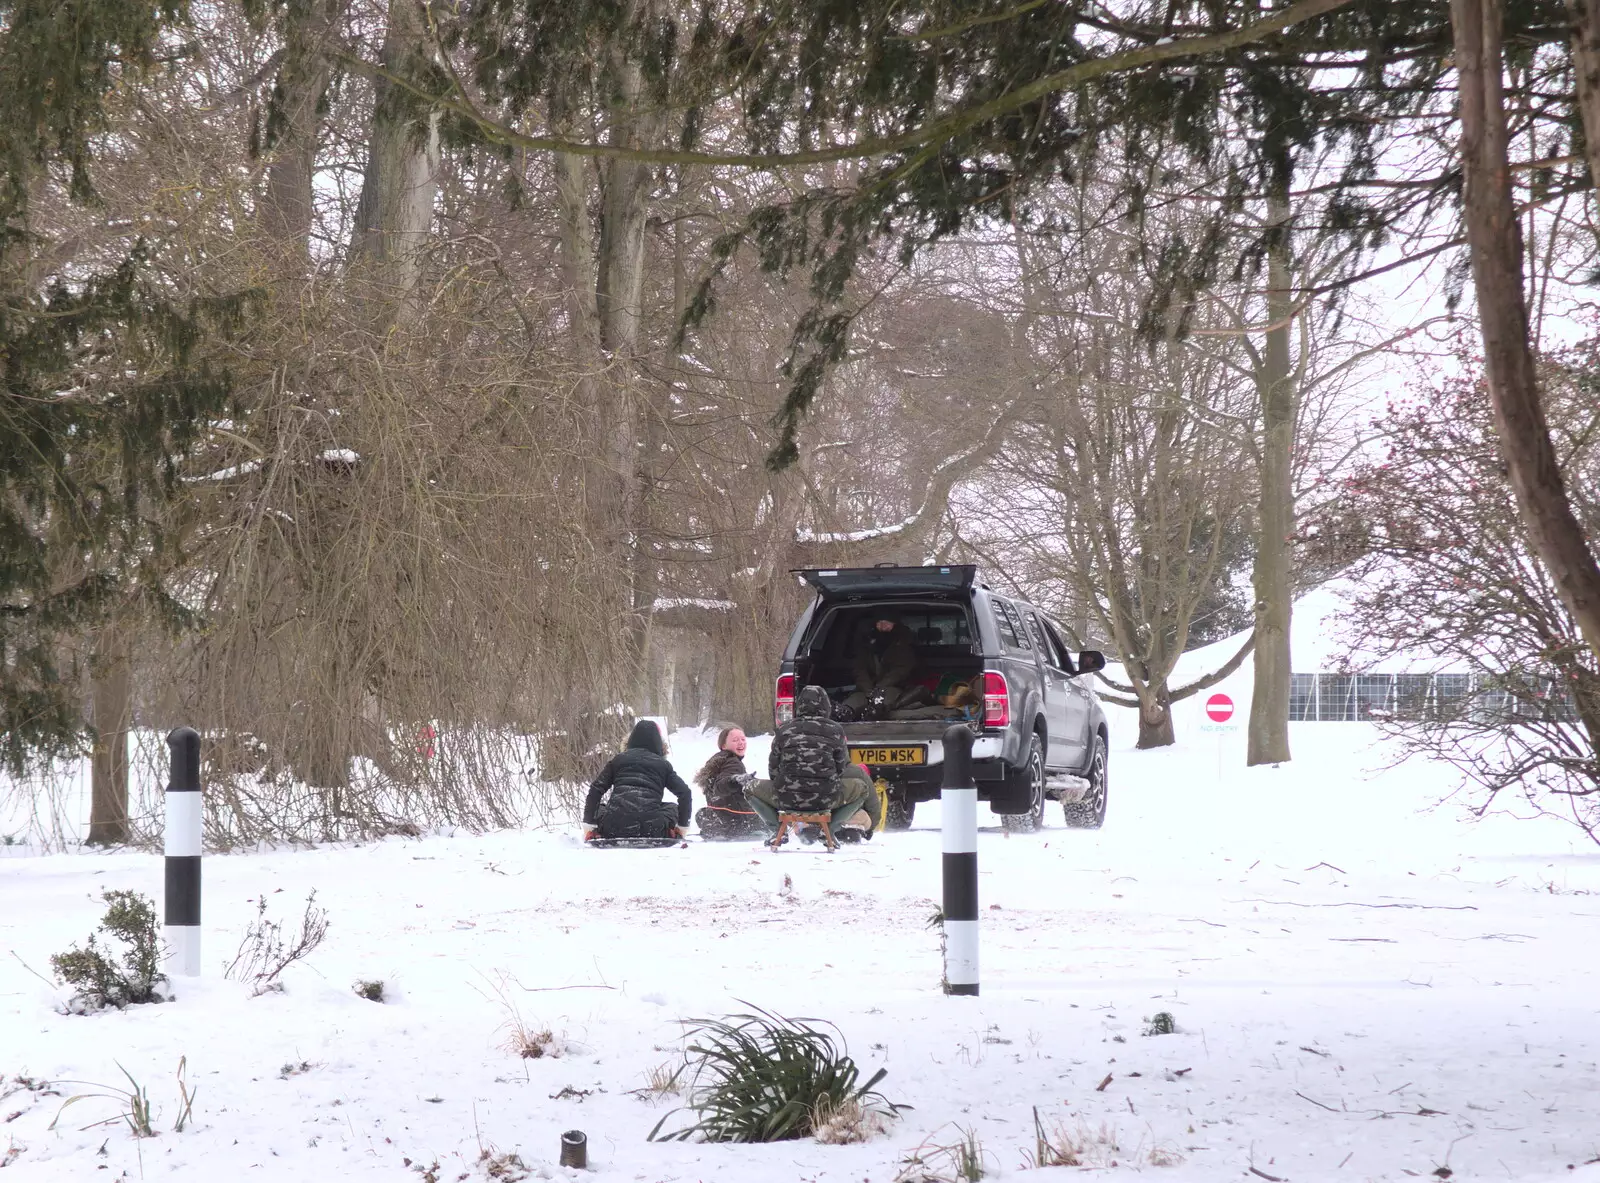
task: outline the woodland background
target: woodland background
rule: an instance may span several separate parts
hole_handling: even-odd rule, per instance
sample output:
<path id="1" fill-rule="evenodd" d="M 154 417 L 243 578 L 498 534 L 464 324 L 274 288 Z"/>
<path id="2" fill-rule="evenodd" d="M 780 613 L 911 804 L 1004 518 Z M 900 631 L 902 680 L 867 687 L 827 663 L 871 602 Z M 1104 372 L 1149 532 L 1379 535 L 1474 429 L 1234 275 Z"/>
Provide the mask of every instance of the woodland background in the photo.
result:
<path id="1" fill-rule="evenodd" d="M 1600 576 L 1594 565 L 1593 183 L 1585 121 L 1600 112 L 1600 44 L 1586 3 L 1086 2 L 533 0 L 0 1 L 0 658 L 5 764 L 22 792 L 37 792 L 74 751 L 93 754 L 94 842 L 143 834 L 129 791 L 130 736 L 187 722 L 205 733 L 212 839 L 325 838 L 427 824 L 503 825 L 528 819 L 516 785 L 579 778 L 632 713 L 768 727 L 775 659 L 805 597 L 792 567 L 971 560 L 1121 664 L 1106 697 L 1139 708 L 1141 748 L 1173 741 L 1170 704 L 1252 661 L 1251 763 L 1287 760 L 1292 596 L 1337 572 L 1368 573 L 1376 590 L 1353 623 L 1370 647 L 1423 645 L 1467 662 L 1543 730 L 1508 748 L 1501 718 L 1475 732 L 1463 768 L 1487 797 L 1514 785 L 1587 801 L 1598 785 Z M 1237 633 L 1249 638 L 1225 666 L 1180 686 L 1171 673 L 1184 650 Z M 1459 720 L 1427 719 L 1423 743 L 1460 746 Z"/>

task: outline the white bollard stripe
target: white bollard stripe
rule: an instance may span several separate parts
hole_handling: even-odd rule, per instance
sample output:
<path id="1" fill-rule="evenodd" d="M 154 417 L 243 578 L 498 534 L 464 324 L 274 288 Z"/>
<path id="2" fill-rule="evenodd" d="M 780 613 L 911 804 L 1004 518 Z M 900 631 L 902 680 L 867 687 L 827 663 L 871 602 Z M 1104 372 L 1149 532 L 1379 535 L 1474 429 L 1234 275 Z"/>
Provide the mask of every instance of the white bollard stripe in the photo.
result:
<path id="1" fill-rule="evenodd" d="M 977 823 L 976 819 L 977 789 L 944 787 L 941 791 L 941 815 L 942 849 L 944 853 L 969 853 L 977 850 Z"/>
<path id="2" fill-rule="evenodd" d="M 944 930 L 947 947 L 946 960 L 946 979 L 950 986 L 975 986 L 979 981 L 979 922 L 975 920 L 956 921 L 945 920 Z"/>
<path id="3" fill-rule="evenodd" d="M 167 791 L 166 796 L 166 822 L 164 838 L 164 854 L 169 857 L 193 857 L 202 855 L 202 828 L 203 794 L 199 792 Z"/>
<path id="4" fill-rule="evenodd" d="M 200 955 L 201 943 L 199 926 L 183 926 L 167 925 L 164 929 L 164 937 L 168 947 L 167 963 L 171 974 L 192 977 L 200 976 Z"/>

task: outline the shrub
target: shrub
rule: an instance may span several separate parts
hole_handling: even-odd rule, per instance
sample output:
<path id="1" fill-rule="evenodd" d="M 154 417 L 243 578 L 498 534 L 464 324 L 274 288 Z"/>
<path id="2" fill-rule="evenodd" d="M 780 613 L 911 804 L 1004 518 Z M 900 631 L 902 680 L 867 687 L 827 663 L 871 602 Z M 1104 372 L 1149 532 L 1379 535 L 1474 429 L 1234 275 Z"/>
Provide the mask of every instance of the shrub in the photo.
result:
<path id="1" fill-rule="evenodd" d="M 159 970 L 165 947 L 161 941 L 153 901 L 139 892 L 107 890 L 101 894 L 108 907 L 97 932 L 124 945 L 120 961 L 113 960 L 90 933 L 86 948 L 80 949 L 75 945 L 69 952 L 51 955 L 50 962 L 58 981 L 77 989 L 72 1001 L 73 1010 L 94 1010 L 161 1001 L 160 987 L 168 980 Z"/>
<path id="2" fill-rule="evenodd" d="M 225 978 L 252 983 L 253 995 L 282 990 L 280 975 L 291 964 L 306 957 L 320 945 L 327 932 L 327 911 L 314 905 L 315 890 L 308 896 L 299 927 L 292 940 L 285 941 L 282 923 L 268 918 L 266 893 L 260 895 L 256 920 L 248 927 L 233 960 L 225 969 Z"/>
<path id="3" fill-rule="evenodd" d="M 380 1003 L 385 1001 L 385 987 L 382 980 L 367 980 L 363 979 L 355 982 L 353 989 L 357 995 L 368 1000 Z"/>
<path id="4" fill-rule="evenodd" d="M 1173 1034 L 1176 1030 L 1175 1018 L 1170 1012 L 1160 1011 L 1149 1018 L 1143 1034 L 1147 1036 L 1156 1036 Z"/>
<path id="5" fill-rule="evenodd" d="M 863 1084 L 859 1071 L 840 1038 L 808 1025 L 816 1020 L 787 1018 L 757 1009 L 757 1013 L 691 1021 L 685 1037 L 691 1040 L 685 1055 L 692 1074 L 688 1106 L 700 1119 L 693 1125 L 663 1136 L 663 1140 L 685 1140 L 697 1134 L 707 1141 L 744 1143 L 780 1141 L 804 1137 L 853 1104 L 863 1111 L 890 1117 L 899 1109 L 874 1090 L 887 1072 L 881 1068 Z M 648 1135 L 655 1141 L 669 1114 Z"/>

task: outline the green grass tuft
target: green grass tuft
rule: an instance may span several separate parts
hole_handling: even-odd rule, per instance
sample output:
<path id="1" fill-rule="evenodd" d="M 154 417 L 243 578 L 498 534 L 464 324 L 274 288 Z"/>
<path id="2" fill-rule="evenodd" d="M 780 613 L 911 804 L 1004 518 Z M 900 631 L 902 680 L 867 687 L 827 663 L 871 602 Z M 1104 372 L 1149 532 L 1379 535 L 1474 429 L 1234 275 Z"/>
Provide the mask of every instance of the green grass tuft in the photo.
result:
<path id="1" fill-rule="evenodd" d="M 756 1008 L 754 1013 L 688 1022 L 686 1058 L 692 1075 L 687 1107 L 699 1118 L 692 1126 L 661 1135 L 668 1113 L 650 1133 L 650 1140 L 685 1140 L 697 1136 L 708 1142 L 756 1143 L 789 1140 L 809 1136 L 832 1115 L 851 1105 L 889 1117 L 899 1109 L 874 1089 L 887 1073 L 881 1068 L 862 1084 L 858 1066 L 849 1056 L 842 1037 L 810 1025 L 817 1020 L 787 1018 Z"/>

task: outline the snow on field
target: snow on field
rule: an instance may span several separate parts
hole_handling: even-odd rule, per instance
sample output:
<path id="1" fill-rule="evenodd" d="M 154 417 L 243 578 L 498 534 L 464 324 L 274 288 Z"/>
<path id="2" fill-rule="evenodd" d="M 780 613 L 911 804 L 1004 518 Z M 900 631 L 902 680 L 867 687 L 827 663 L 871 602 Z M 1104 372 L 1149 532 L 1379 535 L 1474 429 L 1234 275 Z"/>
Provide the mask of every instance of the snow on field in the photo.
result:
<path id="1" fill-rule="evenodd" d="M 587 1131 L 594 1177 L 620 1180 L 889 1183 L 918 1152 L 935 1176 L 954 1165 L 937 1150 L 972 1134 L 991 1178 L 1021 1178 L 1034 1145 L 1034 1114 L 1099 1174 L 1199 1180 L 1600 1179 L 1599 1041 L 1594 949 L 1600 926 L 1600 856 L 1552 821 L 1469 820 L 1458 806 L 1421 811 L 1450 787 L 1444 769 L 1417 765 L 1386 771 L 1366 725 L 1295 724 L 1292 765 L 1245 771 L 1241 737 L 1198 735 L 1186 718 L 1179 747 L 1141 754 L 1116 737 L 1109 823 L 1099 834 L 1061 829 L 1012 838 L 988 824 L 980 837 L 984 992 L 977 1000 L 942 995 L 937 935 L 925 925 L 941 889 L 937 807 L 919 810 L 916 829 L 831 855 L 702 842 L 662 851 L 586 851 L 575 830 L 441 836 L 321 849 L 210 857 L 205 864 L 205 978 L 178 981 L 176 1002 L 87 1017 L 63 1016 L 33 970 L 93 928 L 104 887 L 161 893 L 162 859 L 148 854 L 0 856 L 0 1158 L 10 1179 L 486 1180 L 485 1150 L 517 1153 L 536 1178 L 590 1178 L 554 1165 L 562 1130 Z M 680 1020 L 739 1011 L 749 1004 L 837 1022 L 866 1073 L 885 1066 L 884 1094 L 910 1107 L 886 1135 L 858 1146 L 653 1144 L 645 1136 L 673 1106 L 644 1089 L 652 1069 L 676 1063 Z M 255 997 L 220 974 L 264 891 L 275 916 L 293 918 L 312 888 L 332 919 L 327 943 L 286 975 L 287 993 Z M 65 1096 L 125 1083 L 123 1067 L 150 1092 L 159 1137 L 130 1137 L 107 1100 L 78 1102 L 49 1130 Z M 550 1031 L 558 1054 L 523 1060 L 504 1049 L 512 1006 L 529 1029 Z M 180 1058 L 198 1089 L 191 1128 L 173 1133 Z M 679 732 L 672 755 L 687 776 L 711 750 L 708 737 Z M 1162 1010 L 1176 1017 L 1175 1034 L 1144 1036 L 1147 1018 Z M 382 1005 L 353 994 L 356 978 L 386 983 Z M 19 1087 L 18 1077 L 55 1082 L 49 1092 Z"/>

